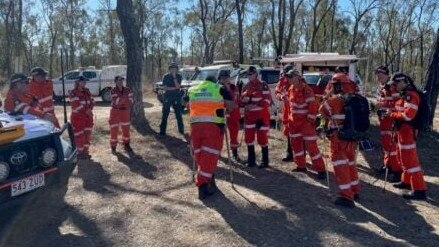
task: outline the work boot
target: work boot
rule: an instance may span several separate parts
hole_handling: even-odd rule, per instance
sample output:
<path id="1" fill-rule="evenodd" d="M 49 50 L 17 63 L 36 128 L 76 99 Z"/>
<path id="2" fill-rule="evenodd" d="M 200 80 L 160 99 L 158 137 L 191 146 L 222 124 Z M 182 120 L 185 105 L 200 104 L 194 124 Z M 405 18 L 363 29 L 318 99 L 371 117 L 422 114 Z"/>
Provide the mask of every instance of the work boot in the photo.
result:
<path id="1" fill-rule="evenodd" d="M 267 168 L 269 166 L 268 147 L 267 145 L 266 147 L 262 147 L 262 161 L 260 165 L 259 164 L 258 168 Z"/>
<path id="2" fill-rule="evenodd" d="M 209 183 L 210 186 L 216 189 L 217 189 L 217 186 L 215 180 L 215 174 L 213 174 L 211 179 Z"/>
<path id="3" fill-rule="evenodd" d="M 361 199 L 360 198 L 359 194 L 355 194 L 353 198 L 355 200 L 353 201 L 357 201 Z"/>
<path id="4" fill-rule="evenodd" d="M 405 189 L 410 190 L 411 188 L 411 186 L 410 185 L 403 182 L 399 182 L 392 185 L 394 186 L 392 187 L 400 189 Z"/>
<path id="5" fill-rule="evenodd" d="M 124 147 L 125 151 L 130 152 L 130 153 L 134 151 L 133 150 L 130 145 L 131 144 L 128 143 L 124 144 Z"/>
<path id="6" fill-rule="evenodd" d="M 237 149 L 233 149 L 232 151 L 233 159 L 236 163 L 242 163 L 242 161 L 239 157 L 238 155 L 238 151 Z"/>
<path id="7" fill-rule="evenodd" d="M 198 198 L 201 200 L 203 200 L 212 195 L 216 192 L 216 188 L 212 186 L 209 184 L 202 184 L 202 185 L 198 187 Z"/>
<path id="8" fill-rule="evenodd" d="M 115 146 L 113 147 L 112 145 L 111 150 L 112 154 L 115 154 L 116 152 L 116 147 Z"/>
<path id="9" fill-rule="evenodd" d="M 317 173 L 317 177 L 315 177 L 319 180 L 323 180 L 326 179 L 326 172 L 324 171 L 319 172 Z"/>
<path id="10" fill-rule="evenodd" d="M 248 152 L 248 158 L 247 165 L 248 167 L 252 167 L 256 166 L 255 159 L 256 159 L 255 154 L 255 147 L 253 145 L 249 145 L 247 146 Z"/>
<path id="11" fill-rule="evenodd" d="M 284 162 L 288 162 L 293 161 L 293 157 L 290 141 L 289 137 L 288 139 L 288 143 L 286 153 L 287 153 L 285 157 L 281 160 Z"/>
<path id="12" fill-rule="evenodd" d="M 402 197 L 405 199 L 410 200 L 425 200 L 427 199 L 426 195 L 426 191 L 424 190 L 416 190 L 406 194 L 405 193 Z"/>
<path id="13" fill-rule="evenodd" d="M 393 183 L 397 183 L 401 181 L 401 178 L 402 172 L 393 172 L 393 174 L 392 175 L 390 180 L 389 178 L 389 182 Z"/>
<path id="14" fill-rule="evenodd" d="M 355 206 L 355 205 L 354 201 L 348 199 L 343 197 L 338 197 L 334 202 L 335 205 L 344 207 L 349 208 L 354 208 Z"/>

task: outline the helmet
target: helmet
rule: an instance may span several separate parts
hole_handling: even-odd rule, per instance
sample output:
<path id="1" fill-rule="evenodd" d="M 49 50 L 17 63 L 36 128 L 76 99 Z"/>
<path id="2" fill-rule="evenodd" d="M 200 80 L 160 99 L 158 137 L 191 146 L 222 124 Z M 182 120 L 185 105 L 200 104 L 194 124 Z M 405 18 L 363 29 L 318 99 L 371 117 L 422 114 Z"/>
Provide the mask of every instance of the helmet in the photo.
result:
<path id="1" fill-rule="evenodd" d="M 23 73 L 17 73 L 13 74 L 10 78 L 10 83 L 11 87 L 15 86 L 16 84 L 21 82 L 24 81 L 28 81 L 28 77 Z"/>
<path id="2" fill-rule="evenodd" d="M 36 67 L 31 70 L 31 74 L 32 76 L 36 76 L 39 75 L 44 76 L 48 74 L 47 71 L 40 67 Z"/>
<path id="3" fill-rule="evenodd" d="M 171 64 L 170 62 L 168 69 L 174 68 L 178 69 L 178 64 L 174 62 L 172 62 Z"/>

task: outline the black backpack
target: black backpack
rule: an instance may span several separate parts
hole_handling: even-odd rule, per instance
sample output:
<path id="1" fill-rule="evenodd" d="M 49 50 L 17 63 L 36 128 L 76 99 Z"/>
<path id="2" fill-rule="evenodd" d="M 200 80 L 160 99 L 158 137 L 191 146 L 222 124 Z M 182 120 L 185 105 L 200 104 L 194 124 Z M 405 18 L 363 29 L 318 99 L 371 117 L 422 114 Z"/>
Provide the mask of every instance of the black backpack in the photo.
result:
<path id="1" fill-rule="evenodd" d="M 418 110 L 413 120 L 409 122 L 414 128 L 421 132 L 424 132 L 429 130 L 429 119 L 431 111 L 431 108 L 428 95 L 426 91 L 420 91 L 418 88 L 416 91 L 420 97 L 420 102 L 418 106 Z"/>
<path id="2" fill-rule="evenodd" d="M 340 129 L 338 135 L 340 139 L 350 141 L 361 141 L 367 139 L 367 132 L 369 128 L 370 124 L 369 115 L 370 113 L 368 100 L 364 97 L 358 94 L 350 94 L 343 96 L 344 102 L 344 108 L 345 118 L 342 129 Z"/>

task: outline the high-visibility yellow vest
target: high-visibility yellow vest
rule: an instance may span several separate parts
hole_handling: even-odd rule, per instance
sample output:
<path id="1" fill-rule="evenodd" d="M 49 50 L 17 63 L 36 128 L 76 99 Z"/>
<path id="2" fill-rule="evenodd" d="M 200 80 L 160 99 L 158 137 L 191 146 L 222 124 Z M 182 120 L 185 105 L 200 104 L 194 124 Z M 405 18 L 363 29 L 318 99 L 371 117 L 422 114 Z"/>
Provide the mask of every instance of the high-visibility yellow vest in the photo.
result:
<path id="1" fill-rule="evenodd" d="M 223 96 L 220 93 L 220 85 L 209 81 L 205 81 L 200 84 L 189 88 L 188 93 L 189 98 L 190 118 L 190 123 L 205 122 L 209 122 L 221 124 L 225 124 L 225 117 L 224 108 L 225 108 Z"/>

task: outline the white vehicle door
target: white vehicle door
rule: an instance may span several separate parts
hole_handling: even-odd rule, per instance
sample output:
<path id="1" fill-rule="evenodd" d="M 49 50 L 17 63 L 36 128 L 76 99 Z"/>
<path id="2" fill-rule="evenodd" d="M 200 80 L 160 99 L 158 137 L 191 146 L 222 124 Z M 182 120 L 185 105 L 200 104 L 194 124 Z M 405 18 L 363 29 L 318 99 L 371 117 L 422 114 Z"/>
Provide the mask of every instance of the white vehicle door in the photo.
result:
<path id="1" fill-rule="evenodd" d="M 64 75 L 65 81 L 65 92 L 66 96 L 68 96 L 70 91 L 74 88 L 75 83 L 76 79 L 80 76 L 80 72 L 78 71 L 69 71 Z M 63 95 L 62 86 L 62 79 L 60 76 L 58 79 L 54 81 L 54 92 L 56 96 L 61 96 Z"/>

